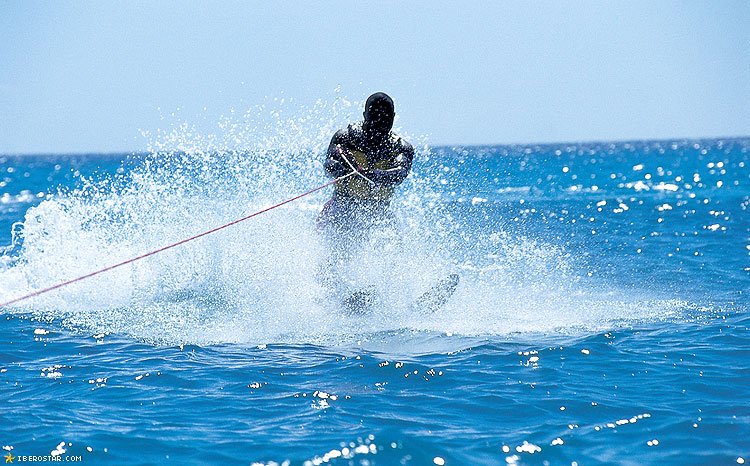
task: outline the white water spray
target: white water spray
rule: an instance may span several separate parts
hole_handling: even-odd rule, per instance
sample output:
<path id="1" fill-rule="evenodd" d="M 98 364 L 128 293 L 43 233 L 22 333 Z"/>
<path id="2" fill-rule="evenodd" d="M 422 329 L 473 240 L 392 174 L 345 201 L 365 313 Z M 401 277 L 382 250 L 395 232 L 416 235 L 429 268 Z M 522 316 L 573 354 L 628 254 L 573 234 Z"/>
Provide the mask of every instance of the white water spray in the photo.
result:
<path id="1" fill-rule="evenodd" d="M 377 288 L 381 299 L 367 316 L 347 316 L 315 277 L 326 252 L 313 222 L 326 197 L 323 192 L 183 246 L 33 299 L 26 307 L 15 308 L 15 312 L 31 312 L 63 320 L 69 327 L 94 332 L 113 332 L 152 342 L 208 344 L 222 342 L 258 343 L 279 342 L 341 343 L 383 332 L 406 330 L 460 333 L 466 335 L 505 335 L 516 332 L 544 332 L 604 329 L 615 320 L 670 314 L 681 303 L 639 301 L 584 283 L 571 266 L 568 258 L 556 248 L 509 236 L 500 230 L 484 232 L 481 242 L 462 242 L 462 230 L 473 227 L 452 222 L 440 202 L 441 191 L 432 174 L 415 170 L 399 189 L 393 205 L 399 219 L 398 241 L 382 232 L 361 243 L 358 258 L 348 272 L 353 281 Z M 205 135 L 192 126 L 179 122 L 151 137 L 150 152 L 133 171 L 99 182 L 89 182 L 74 191 L 56 196 L 25 213 L 20 254 L 0 275 L 0 298 L 4 300 L 96 270 L 221 225 L 320 184 L 326 179 L 322 169 L 322 155 L 333 132 L 356 118 L 360 106 L 339 98 L 308 109 L 296 109 L 293 117 L 282 118 L 277 108 L 256 108 L 238 118 L 223 118 L 216 133 Z M 412 300 L 448 273 L 458 271 L 462 278 L 460 287 L 446 307 L 435 314 L 415 314 L 408 309 Z M 467 259 L 468 255 L 484 257 L 480 265 Z M 427 156 L 425 148 L 416 157 Z"/>

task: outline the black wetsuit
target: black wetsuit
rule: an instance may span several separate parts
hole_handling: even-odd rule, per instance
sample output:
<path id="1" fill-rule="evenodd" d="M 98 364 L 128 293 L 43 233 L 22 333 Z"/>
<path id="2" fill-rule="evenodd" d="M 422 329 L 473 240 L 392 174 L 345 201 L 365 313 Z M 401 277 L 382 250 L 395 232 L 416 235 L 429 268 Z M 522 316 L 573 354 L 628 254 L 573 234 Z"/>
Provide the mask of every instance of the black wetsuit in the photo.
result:
<path id="1" fill-rule="evenodd" d="M 388 208 L 396 186 L 402 182 L 409 173 L 414 155 L 414 149 L 410 144 L 389 130 L 369 136 L 363 128 L 365 121 L 351 125 L 335 133 L 329 146 L 324 164 L 325 169 L 329 176 L 336 178 L 352 172 L 352 167 L 358 170 L 374 184 L 357 175 L 353 175 L 335 184 L 335 189 L 332 197 L 324 207 L 318 220 L 319 227 L 326 229 L 332 227 L 339 232 L 366 229 L 376 223 L 389 220 L 393 217 Z"/>

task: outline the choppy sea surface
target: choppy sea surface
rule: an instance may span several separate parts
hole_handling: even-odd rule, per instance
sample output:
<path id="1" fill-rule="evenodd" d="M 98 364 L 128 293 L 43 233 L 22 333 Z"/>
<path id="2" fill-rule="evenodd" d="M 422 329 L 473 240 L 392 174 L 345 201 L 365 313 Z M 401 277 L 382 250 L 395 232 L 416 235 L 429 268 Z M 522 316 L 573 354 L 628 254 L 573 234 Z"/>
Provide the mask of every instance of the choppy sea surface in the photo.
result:
<path id="1" fill-rule="evenodd" d="M 367 315 L 349 316 L 316 279 L 326 252 L 314 224 L 330 188 L 188 244 L 1 310 L 0 381 L 2 455 L 77 458 L 84 464 L 446 465 L 539 464 L 744 464 L 750 454 L 750 138 L 469 147 L 419 147 L 413 170 L 393 199 L 399 230 L 358 239 L 360 254 L 348 274 L 352 281 L 378 290 L 380 299 Z M 296 145 L 294 133 L 250 147 L 230 148 L 213 140 L 188 147 L 184 143 L 188 129 L 179 128 L 146 155 L 0 155 L 0 301 L 5 301 L 138 255 L 233 220 L 326 182 L 320 160 L 330 132 Z M 409 303 L 443 276 L 456 272 L 462 280 L 450 301 L 435 313 L 411 313 Z"/>

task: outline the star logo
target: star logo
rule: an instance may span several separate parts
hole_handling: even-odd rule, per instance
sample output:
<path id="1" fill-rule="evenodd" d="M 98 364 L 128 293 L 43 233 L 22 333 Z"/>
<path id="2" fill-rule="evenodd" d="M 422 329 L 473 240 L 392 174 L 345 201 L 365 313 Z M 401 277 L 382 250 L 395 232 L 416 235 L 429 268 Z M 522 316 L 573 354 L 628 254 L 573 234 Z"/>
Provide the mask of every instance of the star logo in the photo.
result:
<path id="1" fill-rule="evenodd" d="M 6 459 L 5 463 L 13 463 L 13 460 L 17 457 L 12 456 L 11 453 L 9 453 L 3 457 Z"/>

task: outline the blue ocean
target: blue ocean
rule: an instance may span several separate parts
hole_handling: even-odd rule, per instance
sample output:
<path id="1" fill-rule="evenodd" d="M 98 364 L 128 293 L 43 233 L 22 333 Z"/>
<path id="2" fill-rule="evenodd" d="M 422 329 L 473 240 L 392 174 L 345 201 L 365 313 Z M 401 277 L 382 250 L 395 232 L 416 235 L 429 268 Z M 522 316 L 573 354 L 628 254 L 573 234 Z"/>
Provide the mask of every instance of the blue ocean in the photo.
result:
<path id="1" fill-rule="evenodd" d="M 648 464 L 729 465 L 750 462 L 750 139 L 673 140 L 434 148 L 425 137 L 406 135 L 418 150 L 413 169 L 392 200 L 399 230 L 359 239 L 357 259 L 348 272 L 351 281 L 378 292 L 376 305 L 361 315 L 346 313 L 316 279 L 326 252 L 314 219 L 332 192 L 332 186 L 197 240 L 2 309 L 0 360 L 2 453 L 21 461 L 77 461 L 83 464 L 174 465 L 633 465 Z M 154 250 L 232 221 L 326 183 L 321 159 L 331 133 L 346 121 L 340 116 L 320 129 L 314 117 L 295 125 L 222 123 L 214 133 L 200 133 L 185 124 L 151 136 L 142 154 L 0 155 L 0 302 L 4 302 Z M 413 312 L 412 301 L 451 272 L 461 280 L 449 302 L 435 312 Z"/>

